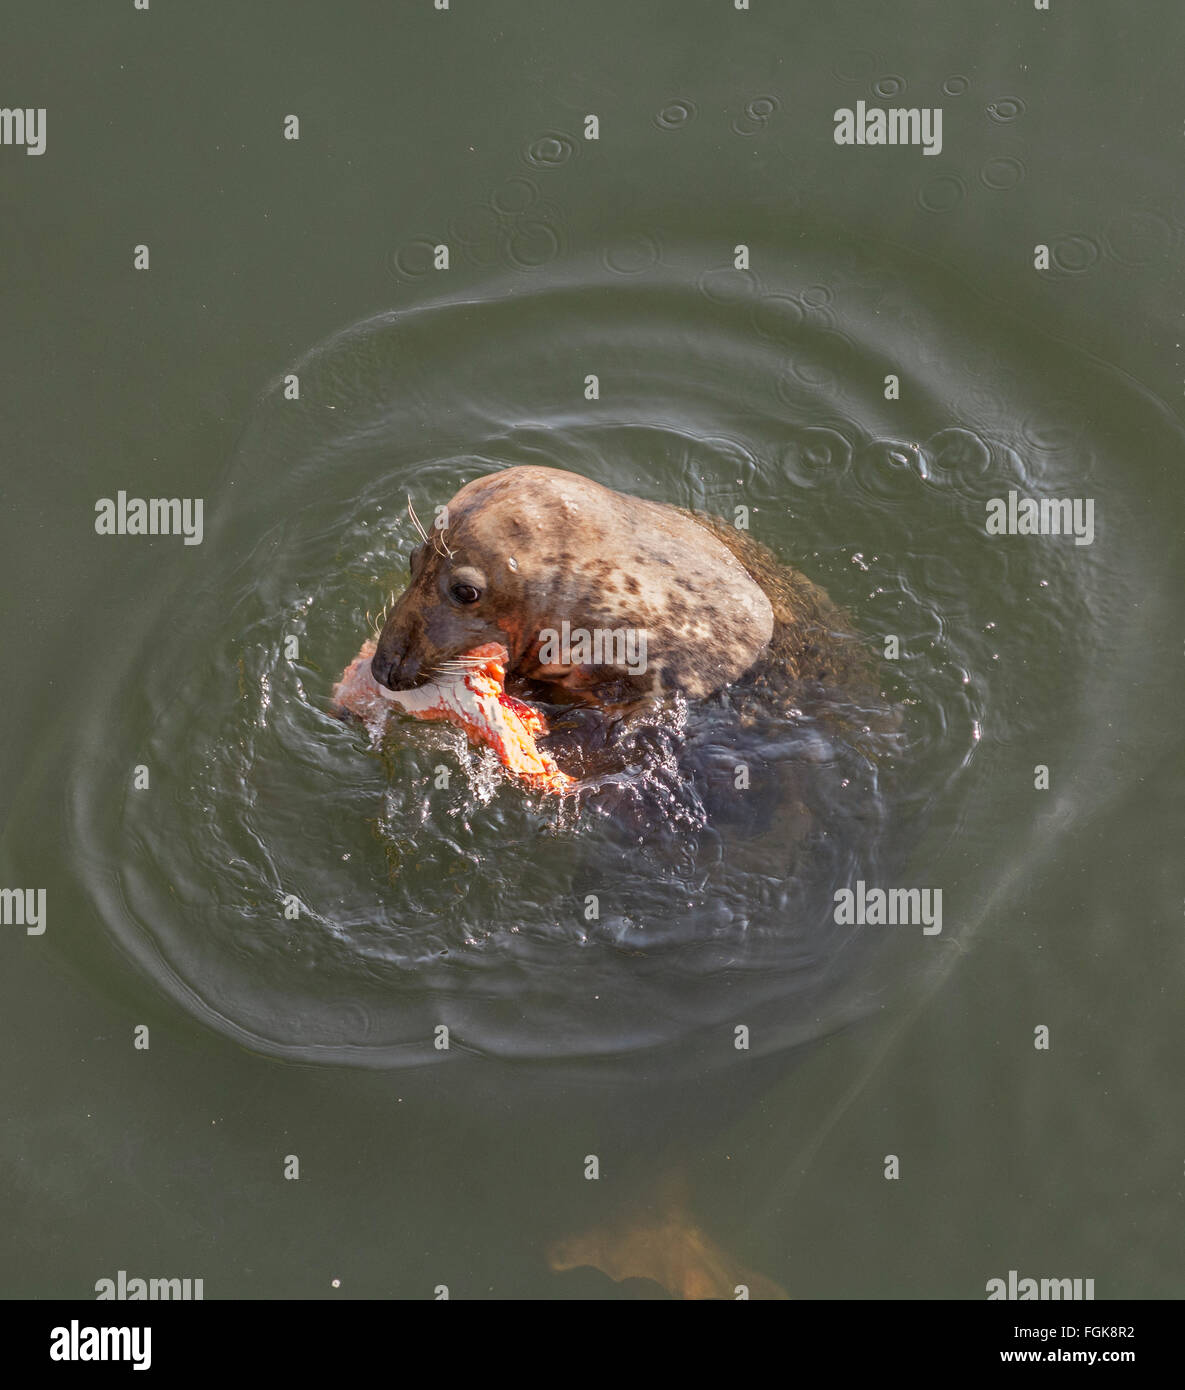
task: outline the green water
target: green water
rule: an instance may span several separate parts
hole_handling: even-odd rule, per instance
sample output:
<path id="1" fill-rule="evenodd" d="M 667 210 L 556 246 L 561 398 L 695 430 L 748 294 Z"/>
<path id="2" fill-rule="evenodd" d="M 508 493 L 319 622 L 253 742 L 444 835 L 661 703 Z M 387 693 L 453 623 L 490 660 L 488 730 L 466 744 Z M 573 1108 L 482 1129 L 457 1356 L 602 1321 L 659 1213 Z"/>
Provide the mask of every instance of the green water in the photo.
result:
<path id="1" fill-rule="evenodd" d="M 1098 1298 L 1182 1294 L 1178 810 L 1182 391 L 1177 13 L 1165 3 L 1122 18 L 1100 3 L 990 13 L 971 6 L 601 5 L 204 5 L 192 13 L 157 1 L 151 8 L 7 5 L 1 102 L 47 108 L 45 155 L 1 147 L 7 714 L 3 885 L 47 889 L 47 931 L 3 926 L 5 1294 L 84 1297 L 114 1272 L 201 1277 L 212 1297 L 568 1297 L 652 1296 L 587 1269 L 552 1275 L 542 1252 L 682 1168 L 697 1222 L 796 1297 L 979 1297 L 998 1274 L 1093 1277 Z M 657 842 L 624 859 L 599 826 L 564 825 L 441 735 L 400 740 L 382 758 L 324 712 L 330 687 L 405 568 L 407 490 L 429 511 L 469 478 L 508 463 L 553 463 L 638 495 L 752 518 L 753 534 L 843 602 L 875 648 L 896 633 L 904 654 L 883 680 L 905 712 L 910 747 L 887 776 L 813 784 L 831 839 L 792 872 L 778 825 L 723 839 L 717 868 Z M 784 882 L 825 892 L 865 865 L 945 893 L 943 934 L 909 934 L 828 978 L 829 937 L 799 937 Z M 858 103 L 943 108 L 943 150 L 836 146 L 833 111 Z M 1094 499 L 1095 539 L 984 536 L 984 501 L 1008 493 Z M 205 499 L 203 541 L 95 534 L 95 501 L 118 493 Z M 790 753 L 846 770 L 846 752 L 798 730 Z M 575 891 L 594 885 L 611 903 L 597 930 L 580 921 Z M 442 759 L 458 774 L 446 799 L 422 790 Z M 444 1059 L 425 1041 L 444 1020 L 462 1042 Z M 734 1023 L 753 1026 L 752 1060 L 731 1048 Z"/>

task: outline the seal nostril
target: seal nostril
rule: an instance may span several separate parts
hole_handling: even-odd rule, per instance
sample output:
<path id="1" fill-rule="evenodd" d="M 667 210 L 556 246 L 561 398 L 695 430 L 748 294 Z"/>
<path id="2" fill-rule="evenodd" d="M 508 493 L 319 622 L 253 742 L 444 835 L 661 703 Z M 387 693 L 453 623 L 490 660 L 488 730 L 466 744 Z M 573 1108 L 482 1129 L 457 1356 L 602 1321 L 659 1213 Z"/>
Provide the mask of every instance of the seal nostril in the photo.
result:
<path id="1" fill-rule="evenodd" d="M 378 684 L 392 691 L 404 691 L 414 688 L 421 680 L 421 664 L 417 659 L 404 657 L 399 655 L 387 656 L 377 651 L 370 664 L 370 671 L 373 678 Z"/>

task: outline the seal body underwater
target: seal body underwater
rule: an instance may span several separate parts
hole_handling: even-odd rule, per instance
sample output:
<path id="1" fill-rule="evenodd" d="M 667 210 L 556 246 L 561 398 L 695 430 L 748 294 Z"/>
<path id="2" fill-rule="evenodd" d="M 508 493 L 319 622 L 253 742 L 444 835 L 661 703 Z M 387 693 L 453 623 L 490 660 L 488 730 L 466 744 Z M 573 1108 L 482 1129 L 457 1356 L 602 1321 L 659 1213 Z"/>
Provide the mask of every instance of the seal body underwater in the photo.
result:
<path id="1" fill-rule="evenodd" d="M 564 770 L 586 777 L 605 751 L 636 754 L 638 745 L 613 731 L 642 727 L 641 739 L 670 737 L 670 729 L 647 715 L 672 702 L 728 702 L 737 738 L 760 742 L 762 726 L 807 708 L 826 708 L 837 691 L 860 723 L 873 713 L 892 723 L 863 644 L 846 614 L 809 578 L 781 564 L 769 550 L 720 518 L 630 496 L 558 468 L 510 467 L 467 483 L 446 506 L 441 529 L 426 533 L 411 558 L 411 581 L 386 615 L 369 668 L 374 680 L 392 692 L 425 686 L 487 643 L 505 648 L 506 690 L 528 700 L 569 708 L 569 723 L 551 716 L 551 750 Z M 554 1242 L 547 1254 L 554 1271 L 590 1264 L 614 1279 L 652 1279 L 677 1297 L 731 1297 L 742 1283 L 760 1297 L 785 1296 L 777 1286 L 740 1266 L 694 1223 L 680 1184 L 666 1173 L 656 1198 L 577 1237 Z M 736 797 L 732 745 L 721 759 L 705 772 L 720 783 L 722 806 L 763 807 L 760 829 L 786 841 L 805 837 L 809 817 L 795 787 L 780 783 L 769 796 Z M 645 644 L 604 644 L 592 651 L 554 641 L 556 634 L 640 633 Z M 631 828 L 649 834 L 650 823 L 640 819 Z"/>

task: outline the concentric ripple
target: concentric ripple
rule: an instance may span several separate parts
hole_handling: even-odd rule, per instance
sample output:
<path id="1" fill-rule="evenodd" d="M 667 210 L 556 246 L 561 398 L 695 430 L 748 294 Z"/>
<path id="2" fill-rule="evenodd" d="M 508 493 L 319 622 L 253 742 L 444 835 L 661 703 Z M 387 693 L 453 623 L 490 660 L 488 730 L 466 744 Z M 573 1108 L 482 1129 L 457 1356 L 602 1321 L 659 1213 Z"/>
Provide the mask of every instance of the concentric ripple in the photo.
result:
<path id="1" fill-rule="evenodd" d="M 202 577 L 162 591 L 158 616 L 94 690 L 57 774 L 68 784 L 74 870 L 116 941 L 168 994 L 207 1023 L 257 1049 L 308 1060 L 379 1066 L 440 1062 L 475 1052 L 522 1058 L 663 1057 L 674 1071 L 705 1050 L 726 1053 L 741 1022 L 762 1052 L 810 1038 L 869 1005 L 883 984 L 881 936 L 833 923 L 834 888 L 888 874 L 908 885 L 912 848 L 955 838 L 971 799 L 1053 755 L 1027 746 L 1045 712 L 1022 697 L 1034 680 L 1056 702 L 1067 749 L 1086 746 L 1116 648 L 1099 595 L 1114 588 L 1105 546 L 984 534 L 988 498 L 1065 486 L 1066 422 L 1073 422 L 1105 517 L 1107 463 L 1118 447 L 1085 407 L 1112 393 L 1111 420 L 1136 419 L 1147 406 L 1100 372 L 1024 340 L 980 303 L 863 244 L 796 249 L 795 264 L 751 274 L 720 269 L 718 247 L 640 254 L 636 238 L 531 281 L 512 268 L 490 273 L 481 295 L 438 296 L 351 326 L 298 362 L 299 401 L 276 384 L 262 396 L 217 498 L 208 499 Z M 879 750 L 824 717 L 766 710 L 743 729 L 727 706 L 683 711 L 647 776 L 669 804 L 669 824 L 625 853 L 613 820 L 526 794 L 449 730 L 400 724 L 379 749 L 327 712 L 329 689 L 406 573 L 409 493 L 423 516 L 478 474 L 521 462 L 574 469 L 614 488 L 732 517 L 745 508 L 753 535 L 830 590 L 879 656 L 895 637 L 901 653 L 882 664 L 886 698 L 904 712 L 903 734 Z M 770 795 L 711 804 L 711 779 L 692 785 L 680 770 L 680 749 L 730 778 L 740 747 Z M 910 968 L 926 968 L 976 915 L 972 891 L 949 897 L 944 938 L 898 937 Z M 558 137 L 532 150 L 543 165 L 563 156 Z M 131 767 L 150 766 L 151 790 L 131 790 Z M 599 375 L 600 399 L 584 398 L 586 373 Z"/>

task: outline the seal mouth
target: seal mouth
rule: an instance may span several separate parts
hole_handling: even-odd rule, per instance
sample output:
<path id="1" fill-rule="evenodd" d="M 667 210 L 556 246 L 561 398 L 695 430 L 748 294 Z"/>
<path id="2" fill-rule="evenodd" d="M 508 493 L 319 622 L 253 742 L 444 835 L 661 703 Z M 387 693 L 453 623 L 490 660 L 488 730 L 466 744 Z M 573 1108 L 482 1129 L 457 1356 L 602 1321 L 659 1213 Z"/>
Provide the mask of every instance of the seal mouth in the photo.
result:
<path id="1" fill-rule="evenodd" d="M 417 663 L 410 669 L 403 663 L 386 664 L 376 656 L 371 662 L 371 674 L 383 695 L 403 693 L 421 689 L 428 686 L 456 681 L 494 659 L 505 666 L 509 659 L 508 648 L 501 642 L 487 642 L 470 651 L 462 651 L 453 656 L 441 659 L 426 667 Z"/>
<path id="2" fill-rule="evenodd" d="M 470 651 L 460 653 L 454 657 L 443 659 L 430 668 L 425 677 L 424 683 L 438 682 L 442 680 L 455 679 L 477 669 L 486 667 L 493 661 L 504 667 L 509 662 L 509 652 L 506 646 L 499 642 L 486 642 Z"/>
<path id="3" fill-rule="evenodd" d="M 472 673 L 484 671 L 494 661 L 504 669 L 510 655 L 503 644 L 490 642 L 482 645 L 470 652 L 464 652 L 452 657 L 443 659 L 411 676 L 389 675 L 387 682 L 379 682 L 379 694 L 397 703 L 398 695 L 459 683 Z"/>
<path id="4" fill-rule="evenodd" d="M 411 675 L 405 676 L 392 671 L 387 674 L 386 678 L 379 678 L 372 665 L 372 673 L 384 693 L 389 692 L 393 693 L 410 691 L 430 683 L 432 679 L 431 675 L 421 672 Z"/>

